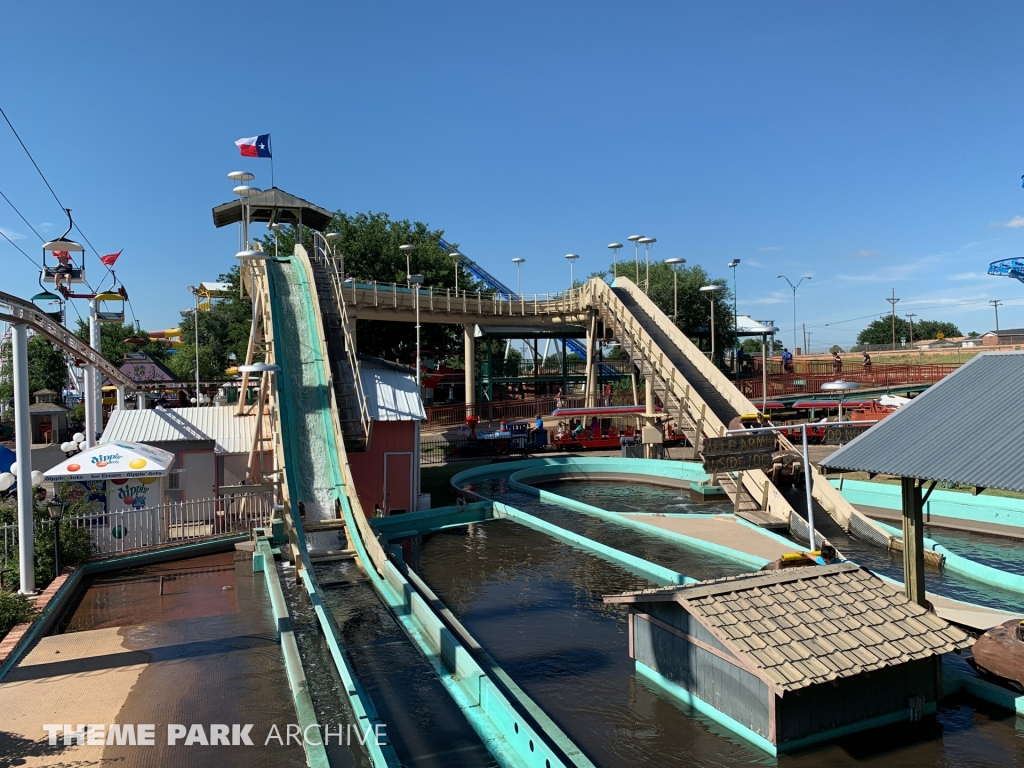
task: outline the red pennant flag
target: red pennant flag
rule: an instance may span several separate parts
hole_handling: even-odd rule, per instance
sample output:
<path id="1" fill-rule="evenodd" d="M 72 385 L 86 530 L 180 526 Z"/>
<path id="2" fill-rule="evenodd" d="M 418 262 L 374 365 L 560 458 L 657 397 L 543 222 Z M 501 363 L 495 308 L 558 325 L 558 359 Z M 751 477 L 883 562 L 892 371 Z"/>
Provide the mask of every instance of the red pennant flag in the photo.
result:
<path id="1" fill-rule="evenodd" d="M 113 266 L 120 255 L 123 251 L 123 249 L 116 253 L 104 255 L 100 259 L 103 264 L 109 267 Z"/>

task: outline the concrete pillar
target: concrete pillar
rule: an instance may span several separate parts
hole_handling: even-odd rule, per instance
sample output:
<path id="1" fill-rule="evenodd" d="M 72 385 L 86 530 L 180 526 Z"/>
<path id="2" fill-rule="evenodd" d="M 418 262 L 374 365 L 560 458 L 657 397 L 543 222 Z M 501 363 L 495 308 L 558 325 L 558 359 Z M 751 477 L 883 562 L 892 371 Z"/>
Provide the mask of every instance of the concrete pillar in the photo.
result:
<path id="1" fill-rule="evenodd" d="M 146 407 L 146 393 L 143 391 L 141 391 L 136 393 L 136 406 L 137 410 L 144 410 Z"/>
<path id="2" fill-rule="evenodd" d="M 35 592 L 34 561 L 33 499 L 31 477 L 32 468 L 31 451 L 31 439 L 27 342 L 27 326 L 15 323 L 12 327 L 13 380 L 15 419 L 17 503 L 18 511 L 20 591 L 26 594 Z"/>
<path id="3" fill-rule="evenodd" d="M 597 317 L 593 312 L 587 322 L 586 353 L 585 407 L 594 407 L 596 403 L 596 372 L 595 368 L 596 350 L 596 337 Z"/>
<path id="4" fill-rule="evenodd" d="M 475 391 L 475 325 L 468 324 L 464 326 L 465 358 L 465 382 L 466 416 L 468 417 L 476 414 Z"/>
<path id="5" fill-rule="evenodd" d="M 50 414 L 51 436 L 50 440 L 52 444 L 59 444 L 62 442 L 59 438 L 59 418 L 57 414 Z"/>
<path id="6" fill-rule="evenodd" d="M 117 395 L 117 399 L 116 406 L 117 410 L 125 410 L 125 403 L 126 393 L 124 385 L 117 385 L 116 390 Z"/>
<path id="7" fill-rule="evenodd" d="M 92 447 L 96 445 L 96 409 L 95 386 L 96 380 L 94 367 L 90 365 L 85 365 L 85 390 L 83 394 L 83 400 L 85 407 L 86 422 L 85 429 L 87 447 Z"/>
<path id="8" fill-rule="evenodd" d="M 103 431 L 102 398 L 102 379 L 94 366 L 86 368 L 86 375 L 92 379 L 93 401 L 95 409 L 94 422 L 94 431 L 86 437 L 90 440 L 89 447 L 96 445 L 96 437 Z M 89 321 L 90 331 L 90 345 L 98 354 L 101 349 L 101 325 L 97 319 L 98 304 L 95 298 L 89 301 L 90 311 Z"/>
<path id="9" fill-rule="evenodd" d="M 901 477 L 902 501 L 903 560 L 906 597 L 911 601 L 924 606 L 926 602 L 924 560 L 922 489 L 916 478 Z"/>

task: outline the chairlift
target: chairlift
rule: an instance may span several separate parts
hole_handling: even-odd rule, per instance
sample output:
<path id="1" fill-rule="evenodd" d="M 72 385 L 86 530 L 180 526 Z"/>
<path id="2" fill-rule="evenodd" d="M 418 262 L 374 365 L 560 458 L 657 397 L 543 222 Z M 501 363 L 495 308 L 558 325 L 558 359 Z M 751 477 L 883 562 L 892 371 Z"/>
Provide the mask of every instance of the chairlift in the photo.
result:
<path id="1" fill-rule="evenodd" d="M 147 344 L 150 340 L 147 333 L 141 329 L 140 324 L 136 319 L 135 328 L 135 333 L 131 336 L 124 339 L 125 344 L 140 346 Z"/>
<path id="2" fill-rule="evenodd" d="M 47 282 L 52 283 L 57 291 L 67 294 L 71 284 L 81 284 L 86 283 L 84 247 L 78 243 L 67 238 L 73 226 L 70 209 L 65 209 L 68 217 L 69 225 L 67 230 L 61 237 L 43 244 L 42 269 L 40 275 L 40 283 Z M 75 267 L 73 254 L 80 253 L 80 266 Z M 47 263 L 47 251 L 52 254 L 53 261 L 52 265 Z"/>
<path id="3" fill-rule="evenodd" d="M 123 323 L 125 318 L 124 307 L 124 298 L 119 293 L 109 292 L 96 294 L 95 299 L 97 303 L 96 318 L 99 323 Z"/>
<path id="4" fill-rule="evenodd" d="M 64 297 L 44 289 L 43 291 L 32 296 L 31 300 L 36 303 L 43 312 L 60 324 L 64 324 Z M 51 304 L 55 302 L 59 305 L 56 311 L 52 311 L 43 304 Z"/>

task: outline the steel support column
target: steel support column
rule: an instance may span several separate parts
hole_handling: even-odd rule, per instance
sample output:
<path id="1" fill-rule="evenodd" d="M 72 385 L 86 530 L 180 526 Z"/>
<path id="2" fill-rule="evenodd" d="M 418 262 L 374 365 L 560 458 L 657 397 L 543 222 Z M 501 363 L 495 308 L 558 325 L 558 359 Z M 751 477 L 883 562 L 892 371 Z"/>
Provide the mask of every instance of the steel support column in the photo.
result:
<path id="1" fill-rule="evenodd" d="M 32 436 L 29 414 L 29 381 L 27 343 L 27 326 L 15 323 L 12 327 L 13 382 L 15 419 L 17 503 L 18 515 L 20 592 L 27 594 L 35 592 L 34 561 L 33 494 L 31 479 L 32 466 L 31 453 Z"/>
<path id="2" fill-rule="evenodd" d="M 476 414 L 475 357 L 475 325 L 467 323 L 464 327 L 464 339 L 465 391 L 466 413 L 467 418 Z"/>

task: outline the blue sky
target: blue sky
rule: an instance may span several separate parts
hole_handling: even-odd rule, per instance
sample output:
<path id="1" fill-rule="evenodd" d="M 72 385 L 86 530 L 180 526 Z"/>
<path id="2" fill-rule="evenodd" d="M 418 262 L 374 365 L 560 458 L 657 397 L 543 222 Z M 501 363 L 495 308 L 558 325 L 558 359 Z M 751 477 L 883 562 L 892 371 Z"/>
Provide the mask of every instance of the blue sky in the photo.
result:
<path id="1" fill-rule="evenodd" d="M 0 103 L 89 240 L 103 253 L 125 249 L 118 267 L 144 328 L 172 327 L 191 300 L 186 285 L 213 278 L 234 263 L 236 231 L 213 229 L 210 208 L 231 198 L 227 171 L 249 168 L 268 187 L 269 161 L 239 158 L 234 139 L 272 132 L 278 186 L 330 209 L 379 212 L 427 222 L 508 283 L 516 278 L 512 257 L 524 257 L 523 292 L 558 290 L 569 280 L 564 253 L 580 253 L 577 275 L 608 266 L 607 243 L 638 233 L 659 238 L 651 256 L 685 258 L 725 278 L 729 259 L 739 258 L 739 312 L 777 321 L 787 342 L 792 328 L 792 294 L 777 274 L 814 276 L 799 289 L 798 321 L 810 326 L 813 346 L 850 343 L 895 288 L 898 312 L 957 322 L 964 332 L 993 327 L 991 299 L 1002 299 L 1000 326 L 1024 327 L 1024 284 L 984 274 L 990 260 L 1019 255 L 1024 241 L 1021 73 L 1024 69 L 1019 5 L 998 2 L 556 3 L 185 3 L 170 13 L 164 4 L 5 3 Z M 47 238 L 63 232 L 61 212 L 5 124 L 0 123 L 0 189 Z M 29 296 L 38 289 L 30 262 L 0 240 L 0 282 L 6 291 Z M 39 240 L 1 199 L 0 228 L 37 259 Z"/>

